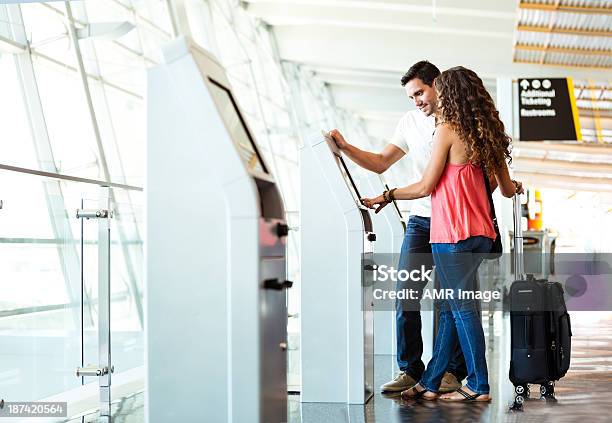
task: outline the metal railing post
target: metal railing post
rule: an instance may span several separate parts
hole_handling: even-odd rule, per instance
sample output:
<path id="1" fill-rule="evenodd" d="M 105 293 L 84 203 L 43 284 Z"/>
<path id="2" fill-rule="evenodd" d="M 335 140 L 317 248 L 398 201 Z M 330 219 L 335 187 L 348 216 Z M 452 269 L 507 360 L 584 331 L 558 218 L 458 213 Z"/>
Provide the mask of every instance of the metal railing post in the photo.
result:
<path id="1" fill-rule="evenodd" d="M 99 365 L 101 369 L 106 369 L 106 372 L 100 376 L 99 380 L 100 392 L 100 416 L 110 416 L 111 390 L 111 376 L 113 368 L 111 362 L 111 335 L 110 324 L 111 320 L 110 281 L 110 243 L 111 193 L 109 187 L 100 187 L 99 210 L 107 212 L 106 217 L 98 219 L 98 312 L 99 323 L 98 327 L 99 349 Z"/>
<path id="2" fill-rule="evenodd" d="M 100 189 L 98 208 L 94 210 L 87 210 L 81 209 L 77 211 L 77 217 L 81 219 L 96 219 L 98 223 L 98 354 L 99 358 L 97 366 L 78 367 L 76 373 L 78 377 L 89 376 L 95 376 L 99 378 L 100 417 L 111 417 L 111 374 L 115 371 L 111 359 L 111 271 L 110 262 L 111 258 L 110 245 L 112 211 L 111 210 L 111 188 L 103 185 Z"/>

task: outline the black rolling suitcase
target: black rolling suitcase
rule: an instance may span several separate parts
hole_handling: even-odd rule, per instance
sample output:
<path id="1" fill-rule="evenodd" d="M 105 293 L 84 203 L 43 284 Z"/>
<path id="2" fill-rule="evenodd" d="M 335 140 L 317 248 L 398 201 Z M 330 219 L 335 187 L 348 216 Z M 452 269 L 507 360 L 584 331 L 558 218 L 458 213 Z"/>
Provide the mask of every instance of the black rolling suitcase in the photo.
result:
<path id="1" fill-rule="evenodd" d="M 570 316 L 567 312 L 562 284 L 544 279 L 535 279 L 533 275 L 524 275 L 523 241 L 521 225 L 521 207 L 519 197 L 514 196 L 514 267 L 516 280 L 510 285 L 511 355 L 509 377 L 515 388 L 515 403 L 521 404 L 529 394 L 529 384 L 540 384 L 540 395 L 549 396 L 554 395 L 554 383 L 565 375 L 570 366 L 571 334 Z"/>

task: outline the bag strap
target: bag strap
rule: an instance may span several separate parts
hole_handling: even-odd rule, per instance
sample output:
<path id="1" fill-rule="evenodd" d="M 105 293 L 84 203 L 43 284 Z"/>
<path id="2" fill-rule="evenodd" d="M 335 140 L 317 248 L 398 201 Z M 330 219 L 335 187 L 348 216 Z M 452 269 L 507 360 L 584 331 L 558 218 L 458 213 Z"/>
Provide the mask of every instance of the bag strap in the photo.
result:
<path id="1" fill-rule="evenodd" d="M 486 187 L 487 195 L 489 202 L 494 228 L 498 227 L 495 209 L 492 197 L 492 193 L 489 181 L 488 175 L 484 166 L 485 165 L 481 165 L 481 169 L 483 174 L 485 186 Z"/>

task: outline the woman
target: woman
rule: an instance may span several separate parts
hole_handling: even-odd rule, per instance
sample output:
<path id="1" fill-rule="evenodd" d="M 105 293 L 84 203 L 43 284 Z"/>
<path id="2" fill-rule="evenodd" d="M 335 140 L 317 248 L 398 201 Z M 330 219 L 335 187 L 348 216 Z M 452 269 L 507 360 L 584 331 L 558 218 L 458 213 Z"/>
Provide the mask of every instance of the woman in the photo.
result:
<path id="1" fill-rule="evenodd" d="M 406 187 L 389 190 L 374 199 L 362 199 L 365 205 L 378 211 L 393 199 L 408 200 L 431 195 L 432 207 L 430 242 L 436 267 L 436 274 L 442 289 L 454 289 L 454 298 L 445 300 L 441 308 L 439 327 L 432 357 L 419 383 L 402 393 L 403 398 L 443 399 L 450 401 L 490 401 L 484 334 L 476 302 L 457 299 L 458 289 L 473 290 L 476 285 L 476 272 L 484 254 L 489 253 L 496 236 L 489 204 L 483 168 L 492 183 L 500 187 L 501 192 L 506 198 L 522 192 L 521 184 L 510 179 L 506 162 L 510 160 L 510 138 L 506 135 L 497 110 L 481 79 L 472 71 L 463 67 L 455 67 L 442 73 L 434 82 L 438 97 L 438 107 L 436 113 L 436 128 L 431 159 L 421 181 Z M 437 392 L 458 337 L 468 368 L 467 385 L 455 391 L 440 397 Z"/>

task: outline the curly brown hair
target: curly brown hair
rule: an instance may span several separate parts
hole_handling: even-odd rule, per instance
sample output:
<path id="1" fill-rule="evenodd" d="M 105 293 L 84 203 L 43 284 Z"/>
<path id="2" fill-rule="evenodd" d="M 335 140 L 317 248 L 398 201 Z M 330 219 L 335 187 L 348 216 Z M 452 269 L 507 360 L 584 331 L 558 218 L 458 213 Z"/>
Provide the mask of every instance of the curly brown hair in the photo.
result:
<path id="1" fill-rule="evenodd" d="M 511 163 L 511 139 L 505 132 L 504 126 L 499 117 L 499 113 L 491 97 L 485 88 L 481 79 L 474 71 L 458 66 L 444 71 L 435 79 L 434 84 L 438 97 L 438 104 L 437 117 L 439 122 L 446 123 L 454 130 L 465 143 L 468 160 L 479 165 L 484 165 L 489 174 L 503 166 L 505 160 Z"/>

